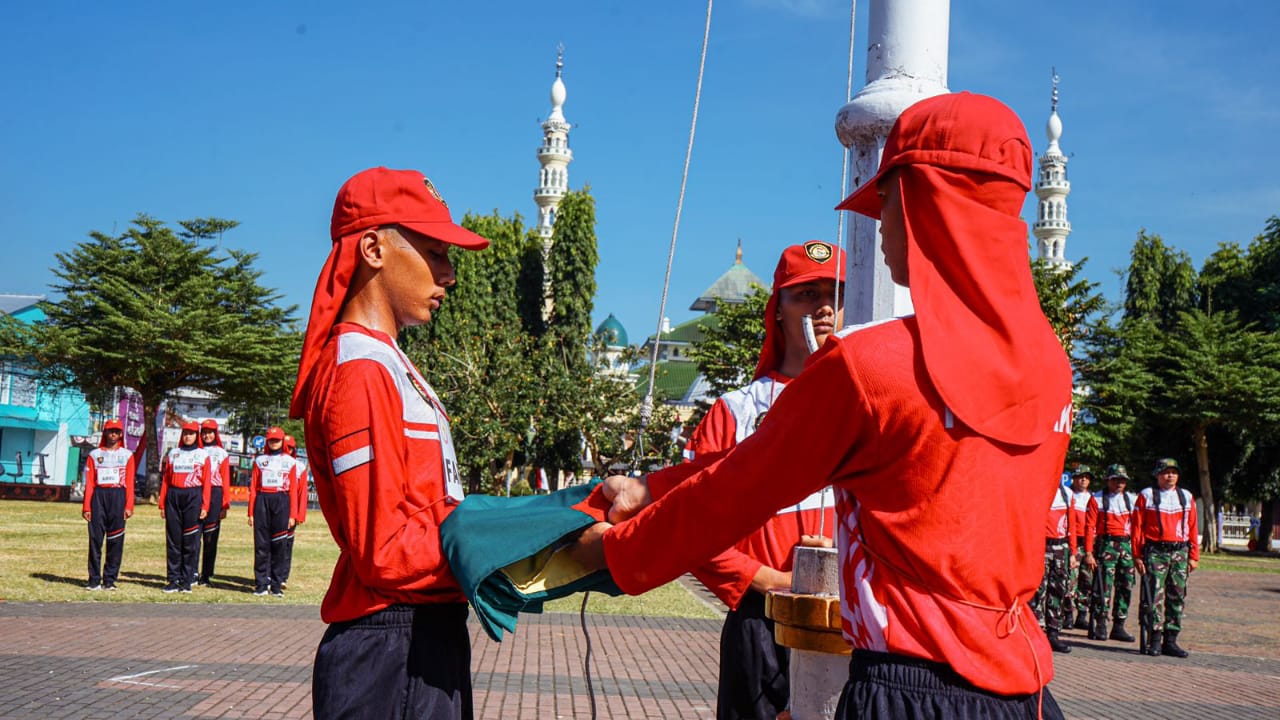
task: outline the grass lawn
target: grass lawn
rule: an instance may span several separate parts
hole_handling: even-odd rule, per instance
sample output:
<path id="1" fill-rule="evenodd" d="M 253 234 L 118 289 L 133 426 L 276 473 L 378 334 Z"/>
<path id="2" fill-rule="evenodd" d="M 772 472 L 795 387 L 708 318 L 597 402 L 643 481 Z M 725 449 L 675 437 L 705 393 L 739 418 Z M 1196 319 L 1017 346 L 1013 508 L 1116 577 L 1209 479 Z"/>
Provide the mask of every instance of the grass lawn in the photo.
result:
<path id="1" fill-rule="evenodd" d="M 309 510 L 308 519 L 297 531 L 290 580 L 283 599 L 253 596 L 253 534 L 247 523 L 247 506 L 233 504 L 221 528 L 216 572 L 212 588 L 196 587 L 192 594 L 162 594 L 166 571 L 164 525 L 156 506 L 140 503 L 128 523 L 117 592 L 86 592 L 88 534 L 79 503 L 66 503 L 4 500 L 0 502 L 0 601 L 43 602 L 89 601 L 108 602 L 286 603 L 318 605 L 327 589 L 338 552 L 320 510 Z M 717 614 L 677 583 L 673 583 L 639 597 L 612 598 L 592 593 L 587 612 L 609 614 L 716 618 Z M 579 612 L 581 595 L 548 604 L 549 612 Z"/>
<path id="2" fill-rule="evenodd" d="M 1199 568 L 1220 571 L 1258 573 L 1280 574 L 1280 559 L 1275 553 L 1269 554 L 1256 554 L 1239 550 L 1231 549 L 1215 554 L 1202 554 Z"/>

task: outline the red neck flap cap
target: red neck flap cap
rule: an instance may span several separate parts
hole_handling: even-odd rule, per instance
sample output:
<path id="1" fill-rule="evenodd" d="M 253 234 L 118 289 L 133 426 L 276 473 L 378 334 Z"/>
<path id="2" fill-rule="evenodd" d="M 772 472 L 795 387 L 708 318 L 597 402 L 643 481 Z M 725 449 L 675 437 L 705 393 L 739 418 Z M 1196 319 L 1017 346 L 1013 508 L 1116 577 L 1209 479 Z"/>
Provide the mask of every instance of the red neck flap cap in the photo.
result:
<path id="1" fill-rule="evenodd" d="M 106 442 L 106 435 L 108 430 L 115 430 L 121 433 L 119 445 L 124 446 L 124 431 L 122 422 L 117 419 L 113 419 L 105 421 L 100 436 L 99 448 L 103 448 L 107 447 Z"/>
<path id="2" fill-rule="evenodd" d="M 346 295 L 357 266 L 357 241 L 365 231 L 391 225 L 402 226 L 431 238 L 466 249 L 481 250 L 490 245 L 488 240 L 453 223 L 448 206 L 429 179 L 417 170 L 398 170 L 376 167 L 358 173 L 344 183 L 336 198 L 331 221 L 332 249 L 320 274 L 315 289 L 290 410 L 290 417 L 301 418 L 304 413 L 311 373 L 346 299 Z"/>
<path id="3" fill-rule="evenodd" d="M 991 97 L 958 92 L 922 100 L 901 113 L 887 139 L 879 171 L 837 207 L 880 218 L 878 186 L 893 171 L 901 193 L 911 297 L 917 316 L 926 371 L 947 406 L 965 425 L 994 440 L 1021 446 L 1039 445 L 1056 428 L 1069 427 L 1071 404 L 1071 371 L 1068 358 L 1040 308 L 1027 256 L 1027 229 L 1019 214 L 1031 183 L 1032 151 L 1021 121 L 1009 108 Z"/>
<path id="4" fill-rule="evenodd" d="M 818 240 L 812 240 L 802 244 L 790 246 L 783 253 L 775 269 L 771 294 L 764 312 L 765 337 L 753 379 L 759 379 L 778 369 L 785 356 L 785 337 L 777 317 L 780 292 L 783 288 L 817 280 L 843 280 L 843 258 L 836 258 L 836 250 L 832 245 Z"/>

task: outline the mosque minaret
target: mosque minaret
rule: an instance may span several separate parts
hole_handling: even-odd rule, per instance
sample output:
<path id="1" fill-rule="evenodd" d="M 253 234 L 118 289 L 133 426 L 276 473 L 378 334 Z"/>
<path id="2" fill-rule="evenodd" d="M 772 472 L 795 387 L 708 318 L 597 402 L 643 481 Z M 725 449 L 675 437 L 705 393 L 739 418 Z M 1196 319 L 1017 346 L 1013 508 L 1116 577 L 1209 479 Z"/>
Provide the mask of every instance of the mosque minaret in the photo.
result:
<path id="1" fill-rule="evenodd" d="M 1071 192 L 1066 169 L 1068 160 L 1059 147 L 1063 126 L 1057 111 L 1058 101 L 1058 76 L 1055 71 L 1053 78 L 1051 113 L 1045 130 L 1049 145 L 1039 159 L 1039 169 L 1034 188 L 1038 200 L 1036 219 L 1032 226 L 1032 231 L 1037 240 L 1037 257 L 1052 265 L 1071 266 L 1064 256 L 1066 240 L 1072 228 L 1067 218 L 1067 196 Z"/>
<path id="2" fill-rule="evenodd" d="M 556 65 L 556 76 L 551 88 L 550 98 L 552 103 L 551 115 L 542 123 L 543 141 L 536 151 L 541 166 L 538 185 L 533 194 L 538 208 L 537 233 L 543 239 L 544 255 L 549 252 L 552 239 L 554 223 L 558 206 L 568 190 L 568 166 L 572 159 L 572 152 L 569 147 L 568 137 L 571 126 L 565 119 L 562 108 L 566 98 L 566 88 L 562 79 L 563 59 L 563 45 L 558 50 Z"/>

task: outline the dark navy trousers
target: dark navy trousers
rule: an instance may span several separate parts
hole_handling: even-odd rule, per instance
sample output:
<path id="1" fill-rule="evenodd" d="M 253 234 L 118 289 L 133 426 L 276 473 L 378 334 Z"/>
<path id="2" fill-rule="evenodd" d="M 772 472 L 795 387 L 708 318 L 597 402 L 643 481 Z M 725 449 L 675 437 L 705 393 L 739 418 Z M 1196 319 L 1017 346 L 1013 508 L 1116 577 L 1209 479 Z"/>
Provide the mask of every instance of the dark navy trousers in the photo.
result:
<path id="1" fill-rule="evenodd" d="M 465 603 L 415 606 L 397 605 L 353 621 L 330 624 L 319 645 L 313 671 L 313 711 L 315 720 L 363 720 L 370 717 L 391 720 L 473 720 L 473 711 L 470 666 L 470 639 L 466 624 L 468 610 Z"/>

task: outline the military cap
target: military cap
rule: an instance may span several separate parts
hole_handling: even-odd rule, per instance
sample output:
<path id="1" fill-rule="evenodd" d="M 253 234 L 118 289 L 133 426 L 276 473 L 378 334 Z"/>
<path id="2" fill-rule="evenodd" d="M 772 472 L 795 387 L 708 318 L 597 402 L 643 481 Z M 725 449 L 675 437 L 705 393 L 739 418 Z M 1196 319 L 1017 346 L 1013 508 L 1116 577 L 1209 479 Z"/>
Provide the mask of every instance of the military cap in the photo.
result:
<path id="1" fill-rule="evenodd" d="M 1181 469 L 1176 459 L 1170 458 L 1161 458 L 1156 463 L 1155 467 L 1152 471 L 1152 476 L 1157 475 L 1164 470 L 1171 469 L 1181 474 Z"/>
<path id="2" fill-rule="evenodd" d="M 1114 477 L 1122 478 L 1128 481 L 1130 477 L 1127 470 L 1123 464 L 1112 464 L 1106 468 L 1106 479 L 1110 479 Z"/>

